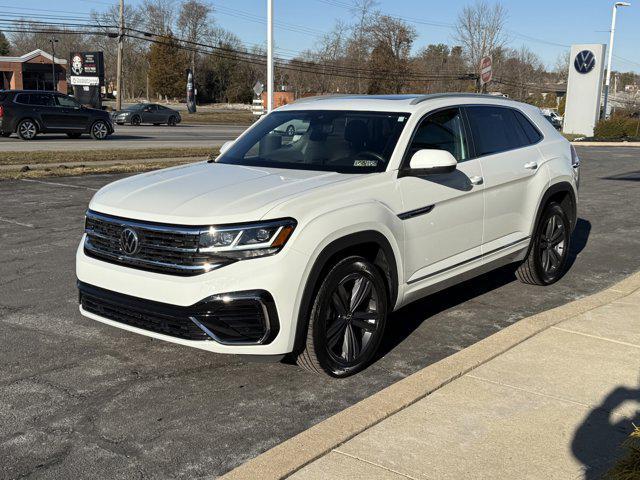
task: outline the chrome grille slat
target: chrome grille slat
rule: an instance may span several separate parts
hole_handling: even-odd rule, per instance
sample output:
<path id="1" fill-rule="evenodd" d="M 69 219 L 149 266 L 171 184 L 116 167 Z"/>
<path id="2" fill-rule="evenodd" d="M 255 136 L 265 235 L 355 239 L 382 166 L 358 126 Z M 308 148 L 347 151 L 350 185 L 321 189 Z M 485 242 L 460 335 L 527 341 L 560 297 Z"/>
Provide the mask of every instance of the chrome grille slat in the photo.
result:
<path id="1" fill-rule="evenodd" d="M 87 255 L 106 261 L 135 268 L 176 275 L 195 275 L 203 273 L 228 263 L 226 259 L 200 252 L 198 247 L 201 227 L 184 227 L 164 226 L 100 214 L 88 210 L 85 228 L 86 237 L 84 248 Z M 128 255 L 121 248 L 120 237 L 124 228 L 134 228 L 138 236 L 139 248 L 134 254 Z"/>

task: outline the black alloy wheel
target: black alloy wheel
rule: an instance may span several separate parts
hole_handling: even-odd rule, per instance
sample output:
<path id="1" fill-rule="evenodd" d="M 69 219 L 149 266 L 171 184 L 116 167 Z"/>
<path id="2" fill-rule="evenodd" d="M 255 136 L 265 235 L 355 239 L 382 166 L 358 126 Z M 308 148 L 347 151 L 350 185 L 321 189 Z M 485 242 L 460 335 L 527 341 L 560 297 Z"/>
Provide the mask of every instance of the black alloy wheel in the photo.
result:
<path id="1" fill-rule="evenodd" d="M 388 304 L 386 287 L 382 276 L 378 269 L 363 257 L 352 256 L 338 262 L 326 275 L 316 295 L 312 310 L 305 349 L 298 357 L 298 364 L 311 371 L 335 377 L 347 377 L 364 369 L 374 358 L 383 336 L 386 322 Z"/>
<path id="2" fill-rule="evenodd" d="M 141 120 L 140 116 L 136 115 L 134 115 L 131 119 L 130 123 L 131 123 L 132 126 L 140 126 L 141 124 Z"/>
<path id="3" fill-rule="evenodd" d="M 33 140 L 36 136 L 38 132 L 38 129 L 36 124 L 33 120 L 29 119 L 25 119 L 18 124 L 17 131 L 18 136 L 23 140 Z"/>
<path id="4" fill-rule="evenodd" d="M 565 212 L 559 204 L 551 203 L 545 209 L 541 217 L 532 240 L 527 258 L 518 268 L 516 274 L 523 283 L 538 285 L 549 285 L 558 281 L 566 273 L 571 239 L 571 224 Z"/>
<path id="5" fill-rule="evenodd" d="M 176 117 L 172 115 L 173 116 L 170 116 L 167 122 L 167 125 L 170 126 L 175 126 L 177 122 Z"/>
<path id="6" fill-rule="evenodd" d="M 296 132 L 294 125 L 289 125 L 286 129 L 286 135 L 289 136 L 294 136 Z"/>

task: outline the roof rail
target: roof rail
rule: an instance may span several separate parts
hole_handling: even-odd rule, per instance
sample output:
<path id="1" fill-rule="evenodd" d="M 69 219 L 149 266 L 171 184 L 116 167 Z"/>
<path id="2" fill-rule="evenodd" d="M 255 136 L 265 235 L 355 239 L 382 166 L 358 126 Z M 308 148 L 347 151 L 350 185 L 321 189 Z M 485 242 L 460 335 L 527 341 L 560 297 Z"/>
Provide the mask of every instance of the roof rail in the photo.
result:
<path id="1" fill-rule="evenodd" d="M 418 97 L 411 101 L 411 105 L 415 105 L 423 102 L 429 100 L 444 98 L 460 97 L 469 98 L 490 98 L 494 99 L 499 98 L 499 99 L 510 100 L 507 98 L 501 97 L 497 97 L 489 94 L 467 93 L 463 92 L 459 93 L 451 92 L 449 93 L 444 93 L 428 94 L 422 95 Z"/>
<path id="2" fill-rule="evenodd" d="M 345 94 L 328 94 L 326 95 L 316 95 L 307 97 L 303 97 L 295 100 L 291 103 L 302 103 L 310 101 L 315 101 L 320 100 L 337 98 L 346 97 L 352 97 L 355 95 Z"/>

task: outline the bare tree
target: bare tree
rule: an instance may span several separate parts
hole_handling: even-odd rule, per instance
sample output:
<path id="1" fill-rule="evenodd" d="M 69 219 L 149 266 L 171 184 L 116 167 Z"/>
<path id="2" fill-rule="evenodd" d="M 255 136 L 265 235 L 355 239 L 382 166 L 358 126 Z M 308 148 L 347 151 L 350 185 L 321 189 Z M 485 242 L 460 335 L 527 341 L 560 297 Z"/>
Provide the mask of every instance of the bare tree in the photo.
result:
<path id="1" fill-rule="evenodd" d="M 570 51 L 566 51 L 560 54 L 559 54 L 556 60 L 554 68 L 554 73 L 557 77 L 557 81 L 567 82 L 568 78 L 568 74 L 570 62 Z"/>
<path id="2" fill-rule="evenodd" d="M 183 39 L 193 43 L 203 43 L 210 33 L 211 29 L 211 21 L 209 17 L 213 11 L 213 7 L 209 3 L 198 0 L 186 0 L 180 7 L 177 22 L 178 29 Z M 191 69 L 195 75 L 196 67 L 196 52 L 194 48 L 191 52 Z"/>
<path id="3" fill-rule="evenodd" d="M 500 3 L 490 4 L 485 0 L 477 0 L 475 4 L 469 6 L 465 6 L 459 14 L 457 19 L 455 39 L 462 45 L 465 53 L 472 67 L 480 75 L 480 62 L 482 58 L 505 46 L 508 40 L 506 30 L 507 11 Z"/>
<path id="4" fill-rule="evenodd" d="M 164 35 L 169 34 L 173 31 L 173 27 L 175 19 L 175 7 L 174 0 L 144 0 L 141 9 L 146 12 L 146 17 L 147 29 L 152 33 L 160 35 Z"/>
<path id="5" fill-rule="evenodd" d="M 351 14 L 355 17 L 356 21 L 352 27 L 352 37 L 348 47 L 352 62 L 356 66 L 361 67 L 365 64 L 371 48 L 371 43 L 368 38 L 367 31 L 377 13 L 375 9 L 378 5 L 378 0 L 353 0 L 353 5 L 351 9 Z M 357 93 L 364 93 L 364 85 L 367 83 L 362 81 L 361 74 L 357 74 Z"/>

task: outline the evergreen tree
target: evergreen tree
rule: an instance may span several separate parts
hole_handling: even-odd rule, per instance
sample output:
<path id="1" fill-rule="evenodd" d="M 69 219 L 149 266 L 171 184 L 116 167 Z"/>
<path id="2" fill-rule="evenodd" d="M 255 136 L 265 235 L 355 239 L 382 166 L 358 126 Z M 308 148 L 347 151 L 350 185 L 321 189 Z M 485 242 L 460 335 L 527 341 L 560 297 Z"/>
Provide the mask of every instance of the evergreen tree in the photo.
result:
<path id="1" fill-rule="evenodd" d="M 152 92 L 156 95 L 161 96 L 166 96 L 172 98 L 183 98 L 186 94 L 186 77 L 185 73 L 187 66 L 187 58 L 185 54 L 180 48 L 177 42 L 173 36 L 169 33 L 168 37 L 162 37 L 157 43 L 153 43 L 149 52 L 149 81 Z"/>
<path id="2" fill-rule="evenodd" d="M 10 51 L 10 44 L 3 32 L 0 31 L 0 55 L 8 55 Z"/>

